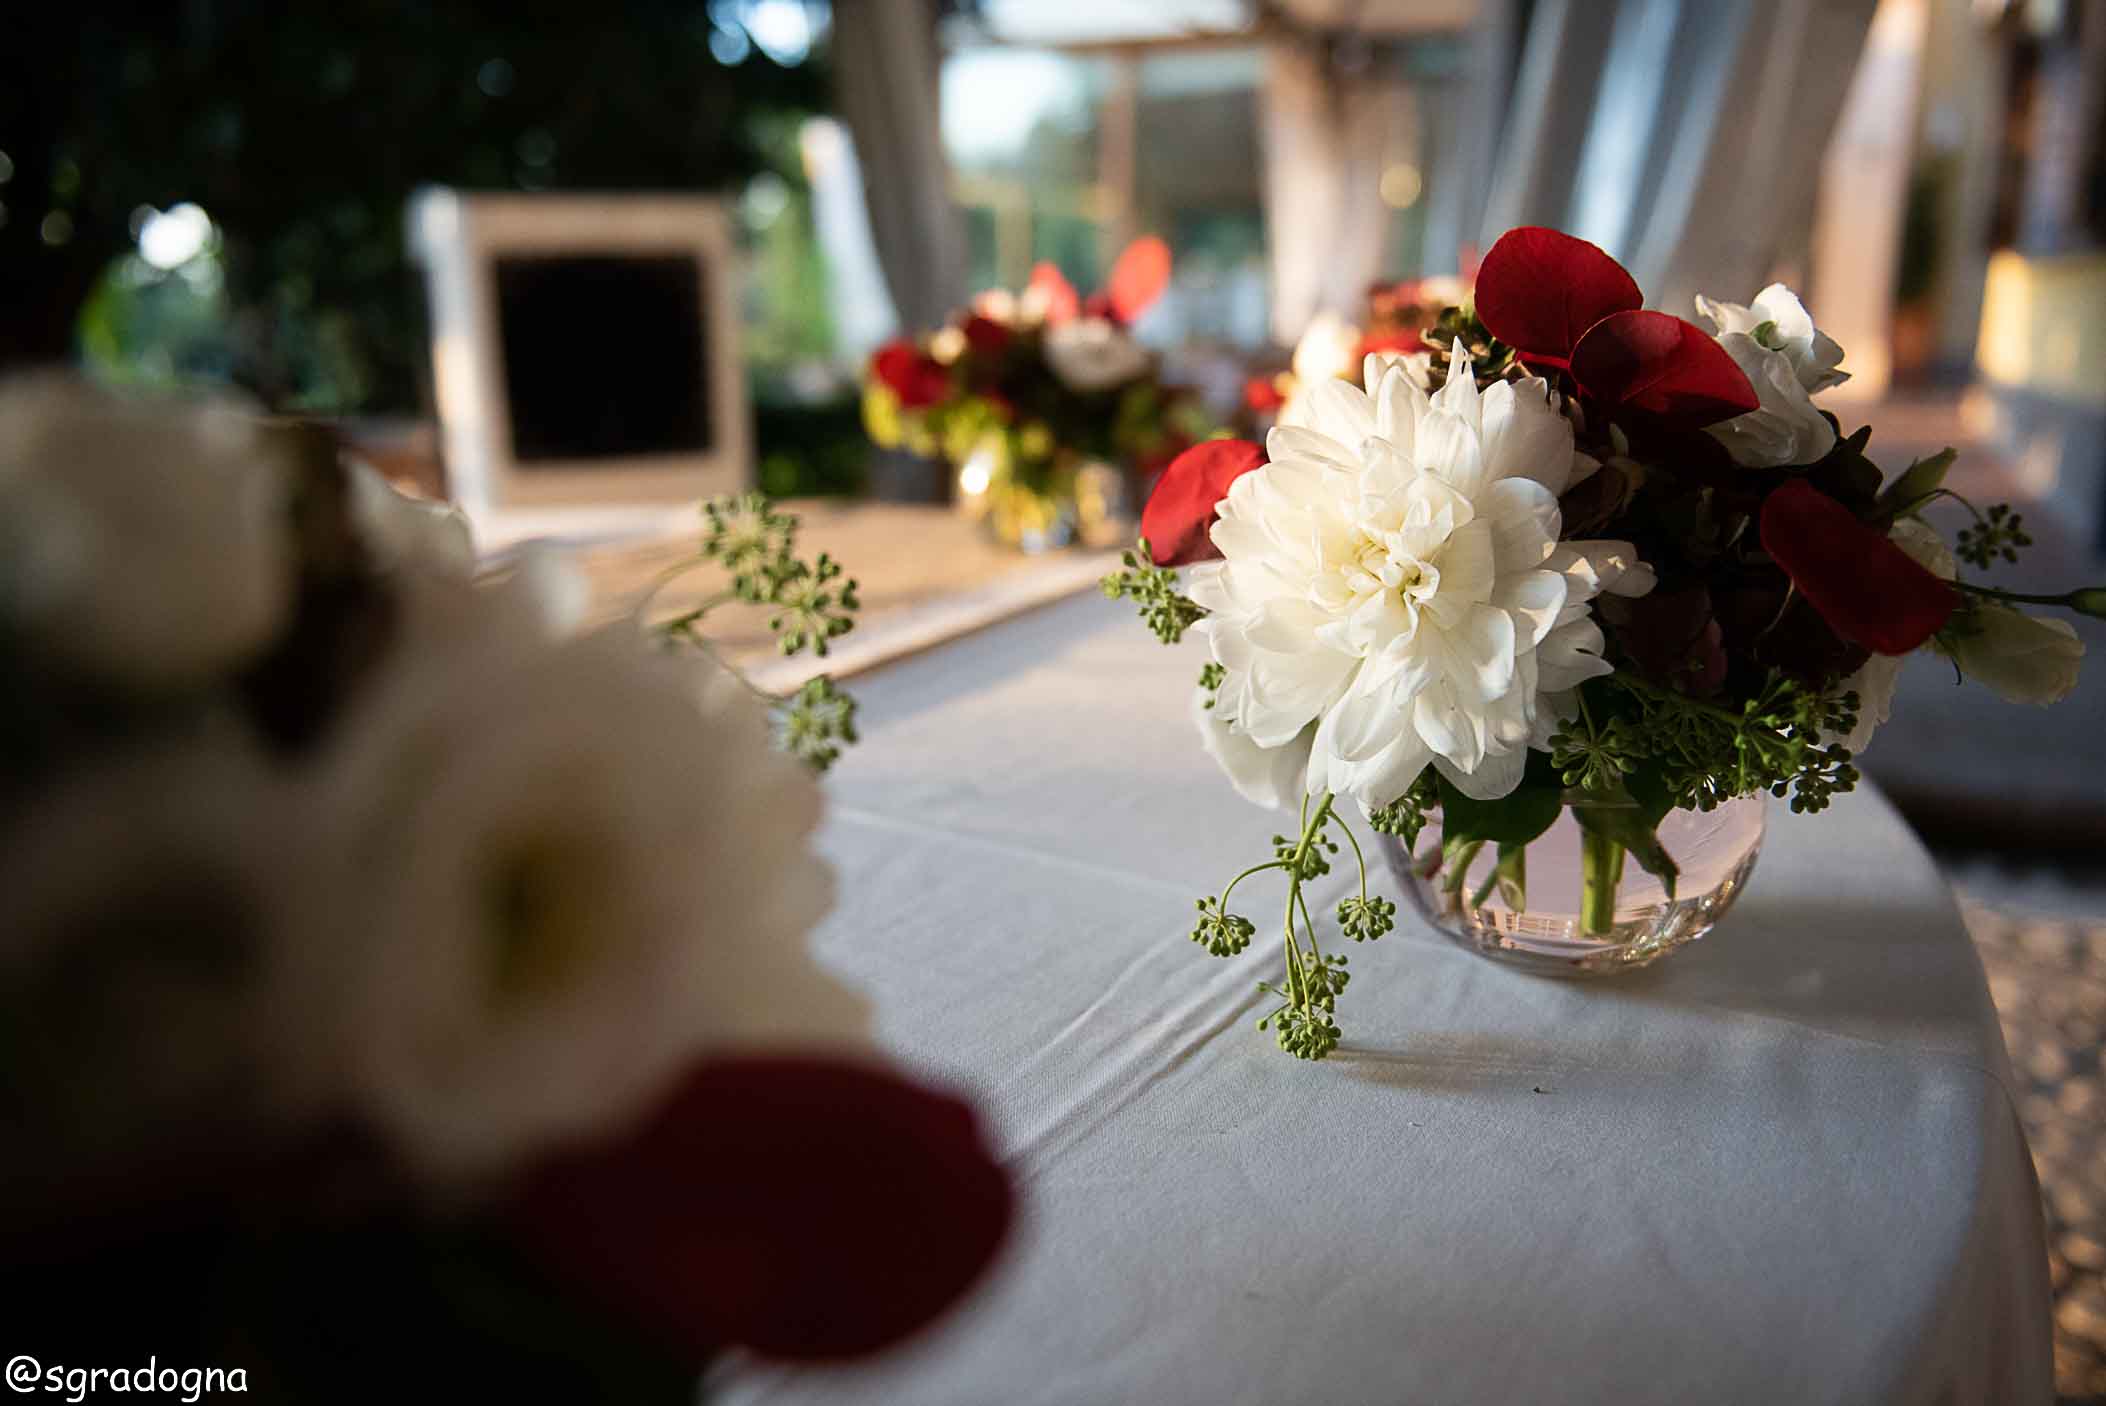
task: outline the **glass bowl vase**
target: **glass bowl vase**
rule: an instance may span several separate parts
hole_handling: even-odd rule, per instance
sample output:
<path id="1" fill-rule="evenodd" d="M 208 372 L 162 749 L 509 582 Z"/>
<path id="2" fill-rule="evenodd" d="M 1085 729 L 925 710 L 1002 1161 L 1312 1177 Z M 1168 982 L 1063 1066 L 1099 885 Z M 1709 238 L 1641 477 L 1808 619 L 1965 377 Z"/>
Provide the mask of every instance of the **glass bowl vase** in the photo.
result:
<path id="1" fill-rule="evenodd" d="M 1586 977 L 1637 969 L 1710 932 L 1742 891 L 1754 867 L 1765 829 L 1766 795 L 1758 794 L 1721 803 L 1710 812 L 1672 810 L 1657 828 L 1659 844 L 1678 869 L 1672 889 L 1594 827 L 1582 825 L 1574 812 L 1617 803 L 1569 793 L 1564 809 L 1550 829 L 1522 849 L 1503 853 L 1494 845 L 1444 845 L 1437 812 L 1408 851 L 1400 839 L 1383 837 L 1379 842 L 1408 899 L 1429 924 L 1459 943 L 1489 957 L 1544 974 Z"/>

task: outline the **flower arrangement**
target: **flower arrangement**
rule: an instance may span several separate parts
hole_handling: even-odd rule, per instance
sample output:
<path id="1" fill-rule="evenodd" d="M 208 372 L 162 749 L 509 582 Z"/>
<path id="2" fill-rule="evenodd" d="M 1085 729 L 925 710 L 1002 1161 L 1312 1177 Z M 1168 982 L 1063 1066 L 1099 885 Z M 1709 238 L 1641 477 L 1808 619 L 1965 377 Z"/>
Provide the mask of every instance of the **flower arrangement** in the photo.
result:
<path id="1" fill-rule="evenodd" d="M 1112 525 L 1126 499 L 1125 474 L 1151 476 L 1211 428 L 1196 397 L 1162 382 L 1156 358 L 1131 335 L 1130 325 L 1161 296 L 1172 270 L 1169 249 L 1160 238 L 1143 237 L 1120 254 L 1104 290 L 1083 299 L 1051 263 L 1040 263 L 1021 294 L 998 289 L 979 295 L 968 312 L 919 341 L 894 340 L 872 355 L 862 402 L 866 428 L 877 445 L 942 458 L 957 470 L 961 502 L 985 516 L 998 538 L 1011 543 L 1053 547 Z"/>
<path id="2" fill-rule="evenodd" d="M 260 421 L 234 402 L 135 402 L 51 375 L 0 382 L 0 969 L 9 1072 L 0 1240 L 27 1293 L 11 1322 L 17 1346 L 53 1363 L 145 1357 L 219 1364 L 274 1399 L 366 1401 L 414 1384 L 534 1398 L 692 1401 L 701 1366 L 731 1349 L 800 1360 L 866 1354 L 927 1323 L 978 1278 L 1004 1237 L 1015 1194 L 964 1103 L 891 1070 L 868 1049 L 865 1001 L 814 960 L 807 933 L 831 903 L 831 875 L 810 844 L 822 802 L 811 772 L 853 739 L 852 704 L 829 685 L 772 700 L 711 657 L 692 613 L 647 631 L 631 617 L 588 626 L 581 586 L 550 556 L 527 556 L 482 577 L 459 515 L 400 495 L 315 427 Z M 711 504 L 698 557 L 727 573 L 721 599 L 766 608 L 785 652 L 821 651 L 850 624 L 855 591 L 832 562 L 797 555 L 794 520 L 753 499 Z"/>
<path id="3" fill-rule="evenodd" d="M 2072 689 L 2083 648 L 2067 621 L 2014 610 L 2029 603 L 2106 616 L 2106 588 L 2017 596 L 1962 573 L 2013 558 L 2028 541 L 2018 514 L 1993 506 L 1949 547 L 1921 512 L 1942 497 L 1950 450 L 1887 478 L 1813 396 L 1841 379 L 1842 351 L 1779 285 L 1745 305 L 1699 299 L 1706 327 L 1647 309 L 1630 275 L 1595 246 L 1546 228 L 1511 230 L 1482 260 L 1473 299 L 1440 314 L 1443 351 L 1367 356 L 1363 388 L 1337 378 L 1304 388 L 1262 444 L 1217 439 L 1174 461 L 1143 512 L 1143 544 L 1105 584 L 1168 643 L 1195 634 L 1207 649 L 1192 707 L 1204 743 L 1245 797 L 1300 814 L 1269 857 L 1200 902 L 1193 939 L 1218 956 L 1244 951 L 1256 926 L 1229 906 L 1239 884 L 1269 870 L 1287 879 L 1283 974 L 1265 1020 L 1285 1050 L 1318 1059 L 1335 1046 L 1347 958 L 1322 948 L 1303 890 L 1349 841 L 1360 881 L 1336 912 L 1345 937 L 1369 941 L 1393 927 L 1395 905 L 1368 893 L 1364 852 L 1342 813 L 1348 801 L 1408 850 L 1437 815 L 1442 844 L 1418 863 L 1459 904 L 1467 869 L 1496 852 L 1489 881 L 1515 910 L 1526 906 L 1528 848 L 1568 809 L 1581 830 L 1585 933 L 1609 929 L 1627 857 L 1674 895 L 1678 863 L 1657 838 L 1663 818 L 1766 793 L 1812 813 L 1859 779 L 1853 760 L 1886 716 L 1904 657 L 1931 651 L 2012 701 L 2053 703 Z"/>
<path id="4" fill-rule="evenodd" d="M 1376 283 L 1368 291 L 1363 327 L 1332 313 L 1319 313 L 1304 331 L 1293 352 L 1288 371 L 1250 376 L 1244 388 L 1245 409 L 1255 416 L 1278 416 L 1302 389 L 1335 378 L 1358 383 L 1366 357 L 1378 354 L 1424 356 L 1440 346 L 1438 320 L 1465 300 L 1467 285 L 1457 277 L 1433 276 L 1428 278 Z"/>

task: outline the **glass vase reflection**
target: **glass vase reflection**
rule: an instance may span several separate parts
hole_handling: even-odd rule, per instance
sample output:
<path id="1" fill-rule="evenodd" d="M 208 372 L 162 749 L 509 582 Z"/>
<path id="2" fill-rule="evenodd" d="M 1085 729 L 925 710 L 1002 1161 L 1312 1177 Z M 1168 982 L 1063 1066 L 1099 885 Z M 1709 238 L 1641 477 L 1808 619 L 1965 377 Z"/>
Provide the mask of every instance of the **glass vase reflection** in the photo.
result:
<path id="1" fill-rule="evenodd" d="M 1550 829 L 1526 846 L 1504 851 L 1492 844 L 1444 844 L 1437 813 L 1408 852 L 1399 838 L 1379 840 L 1408 899 L 1427 922 L 1455 941 L 1491 958 L 1550 975 L 1597 976 L 1643 967 L 1710 932 L 1739 897 L 1753 871 L 1765 830 L 1767 797 L 1760 794 L 1724 802 L 1709 812 L 1673 810 L 1658 826 L 1659 843 L 1676 868 L 1672 889 L 1620 846 L 1601 839 L 1601 827 L 1584 826 L 1576 812 L 1614 804 L 1573 795 Z"/>

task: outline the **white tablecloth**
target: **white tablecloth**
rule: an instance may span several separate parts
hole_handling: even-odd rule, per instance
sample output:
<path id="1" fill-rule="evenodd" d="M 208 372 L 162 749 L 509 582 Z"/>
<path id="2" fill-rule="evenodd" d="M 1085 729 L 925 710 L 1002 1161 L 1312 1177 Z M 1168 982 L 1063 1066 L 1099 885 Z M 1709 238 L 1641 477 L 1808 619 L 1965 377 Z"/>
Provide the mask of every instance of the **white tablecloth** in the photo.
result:
<path id="1" fill-rule="evenodd" d="M 896 1355 L 855 1372 L 739 1369 L 716 1384 L 734 1402 L 1037 1403 L 2018 1403 L 2050 1400 L 2048 1297 L 2036 1188 L 1994 1014 L 1972 946 L 1929 858 L 1882 798 L 1861 791 L 1814 819 L 1778 808 L 1751 890 L 1717 933 L 1650 971 L 1592 984 L 1535 978 L 1484 961 L 1401 917 L 1398 933 L 1352 950 L 1354 981 L 1339 1007 L 1347 1042 L 1324 1064 L 1294 1061 L 1253 1028 L 1274 944 L 1221 961 L 1186 940 L 1195 898 L 1266 853 L 1278 819 L 1239 800 L 1201 752 L 1184 710 L 1199 659 L 1151 640 L 1124 608 L 1086 596 L 1016 619 L 862 679 L 863 743 L 836 770 L 824 847 L 840 871 L 840 904 L 819 938 L 824 957 L 875 993 L 885 1042 L 921 1073 L 974 1087 L 1028 1197 L 1028 1219 L 1003 1269 L 970 1307 Z"/>

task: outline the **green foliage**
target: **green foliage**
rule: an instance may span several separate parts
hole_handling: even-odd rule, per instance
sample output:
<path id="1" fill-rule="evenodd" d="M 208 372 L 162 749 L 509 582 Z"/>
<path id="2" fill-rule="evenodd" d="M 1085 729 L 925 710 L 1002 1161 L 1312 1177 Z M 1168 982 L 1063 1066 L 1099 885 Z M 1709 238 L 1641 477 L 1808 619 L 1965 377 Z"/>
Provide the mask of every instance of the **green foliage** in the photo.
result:
<path id="1" fill-rule="evenodd" d="M 1464 839 L 1510 845 L 1525 845 L 1545 832 L 1557 819 L 1563 804 L 1563 787 L 1549 757 L 1542 752 L 1530 750 L 1522 780 L 1509 795 L 1493 800 L 1480 800 L 1466 795 L 1443 778 L 1439 781 L 1444 838 L 1449 841 Z"/>
<path id="2" fill-rule="evenodd" d="M 781 512 L 764 494 L 751 492 L 712 499 L 701 506 L 703 527 L 698 556 L 674 573 L 713 563 L 730 574 L 727 589 L 696 607 L 654 626 L 659 638 L 715 653 L 701 632 L 701 624 L 714 609 L 734 603 L 765 608 L 781 654 L 788 656 L 807 651 L 824 658 L 831 641 L 850 630 L 860 606 L 856 582 L 824 551 L 810 562 L 796 554 L 797 517 Z M 855 701 L 826 676 L 818 676 L 785 699 L 763 694 L 772 708 L 777 745 L 822 772 L 838 758 L 842 747 L 856 743 Z M 735 666 L 726 665 L 752 690 L 760 692 Z"/>
<path id="3" fill-rule="evenodd" d="M 1207 613 L 1178 590 L 1179 582 L 1176 570 L 1155 566 L 1147 540 L 1142 537 L 1136 547 L 1122 553 L 1123 568 L 1104 577 L 1099 586 L 1110 600 L 1129 599 L 1137 603 L 1142 621 L 1163 644 L 1179 643 L 1187 629 Z"/>
<path id="4" fill-rule="evenodd" d="M 1889 523 L 1918 509 L 1940 493 L 1944 479 L 1956 459 L 1957 451 L 1949 446 L 1938 453 L 1916 461 L 1879 495 L 1876 506 L 1881 519 Z"/>
<path id="5" fill-rule="evenodd" d="M 822 658 L 828 653 L 828 642 L 853 628 L 855 614 L 860 608 L 857 583 L 853 578 L 843 579 L 843 569 L 824 551 L 811 563 L 794 559 L 781 562 L 771 573 L 770 603 L 779 608 L 769 619 L 770 628 L 776 631 L 781 654 L 793 655 L 807 648 Z"/>
<path id="6" fill-rule="evenodd" d="M 1979 517 L 1974 525 L 1961 530 L 1957 536 L 1955 550 L 1960 559 L 1983 569 L 1990 567 L 1999 557 L 2008 564 L 2018 561 L 2018 549 L 2032 544 L 2032 538 L 2023 531 L 2022 516 L 2005 504 L 1994 504 Z"/>
<path id="7" fill-rule="evenodd" d="M 1337 919 L 1344 934 L 1354 941 L 1375 940 L 1394 929 L 1396 908 L 1394 902 L 1378 897 L 1349 897 L 1340 901 Z"/>
<path id="8" fill-rule="evenodd" d="M 1306 883 L 1329 873 L 1332 869 L 1324 853 L 1337 853 L 1339 846 L 1319 829 L 1313 835 L 1305 831 L 1302 836 L 1291 838 L 1277 834 L 1272 837 L 1276 858 L 1297 882 Z"/>
<path id="9" fill-rule="evenodd" d="M 1201 898 L 1195 901 L 1200 916 L 1190 936 L 1193 941 L 1215 956 L 1232 956 L 1245 950 L 1255 932 L 1255 926 L 1243 917 L 1227 912 L 1220 898 Z"/>
<path id="10" fill-rule="evenodd" d="M 1370 826 L 1378 833 L 1401 838 L 1407 851 L 1415 849 L 1418 837 L 1428 820 L 1427 812 L 1439 805 L 1438 773 L 1428 766 L 1404 795 L 1369 815 Z"/>
<path id="11" fill-rule="evenodd" d="M 1854 693 L 1837 694 L 1813 690 L 1778 671 L 1772 671 L 1760 691 L 1737 710 L 1660 688 L 1626 672 L 1588 684 L 1591 709 L 1629 718 L 1626 784 L 1640 777 L 1661 796 L 1664 807 L 1709 811 L 1725 800 L 1766 790 L 1781 799 L 1789 793 L 1795 814 L 1824 810 L 1831 796 L 1852 789 L 1859 777 L 1847 749 L 1820 739 L 1846 734 L 1855 726 L 1859 701 Z"/>
<path id="12" fill-rule="evenodd" d="M 744 39 L 727 49 L 737 18 L 712 19 L 712 7 L 619 0 L 590 14 L 484 4 L 405 6 L 381 0 L 345 0 L 327 6 L 227 0 L 205 5 L 96 6 L 14 14 L 0 80 L 13 119 L 2 141 L 15 167 L 0 228 L 0 363 L 64 357 L 80 308 L 104 270 L 131 247 L 133 210 L 198 202 L 224 233 L 228 313 L 219 365 L 277 409 L 414 413 L 425 393 L 425 329 L 403 235 L 403 203 L 424 182 L 481 190 L 738 190 L 765 172 L 799 195 L 806 181 L 794 144 L 777 140 L 782 129 L 831 105 L 825 57 L 784 66 Z M 71 237 L 47 244 L 39 232 L 47 209 L 66 216 Z"/>
<path id="13" fill-rule="evenodd" d="M 855 726 L 856 700 L 838 688 L 831 678 L 823 675 L 810 680 L 776 708 L 778 746 L 816 770 L 823 772 L 837 760 L 843 747 L 859 741 Z"/>
<path id="14" fill-rule="evenodd" d="M 1210 661 L 1203 666 L 1199 676 L 1198 686 L 1208 695 L 1203 707 L 1211 710 L 1218 700 L 1218 692 L 1226 679 L 1226 668 L 1217 662 Z"/>

